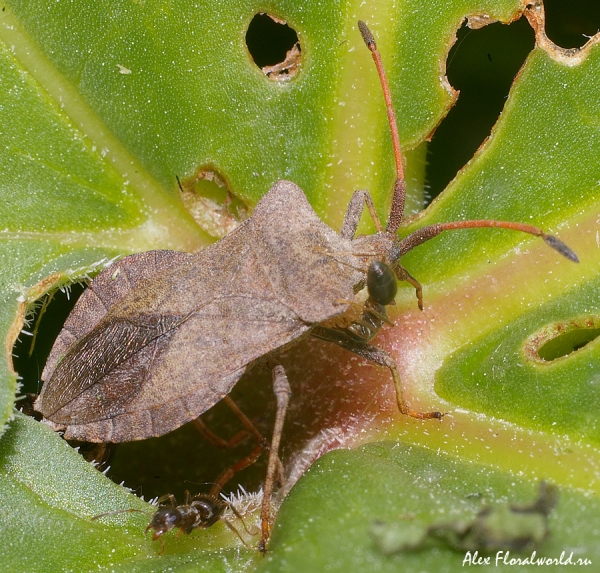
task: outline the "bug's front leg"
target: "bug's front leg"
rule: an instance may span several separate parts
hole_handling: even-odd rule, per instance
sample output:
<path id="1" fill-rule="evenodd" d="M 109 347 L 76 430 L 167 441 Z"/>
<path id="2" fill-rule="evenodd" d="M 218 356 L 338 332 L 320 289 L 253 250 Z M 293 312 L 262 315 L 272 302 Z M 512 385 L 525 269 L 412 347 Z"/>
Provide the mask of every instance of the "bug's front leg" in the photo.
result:
<path id="1" fill-rule="evenodd" d="M 399 372 L 396 364 L 392 357 L 385 351 L 377 347 L 356 340 L 343 331 L 331 328 L 318 326 L 311 331 L 312 336 L 324 340 L 331 342 L 364 358 L 367 360 L 388 368 L 392 375 L 396 391 L 398 405 L 400 412 L 411 417 L 421 419 L 439 419 L 443 417 L 442 413 L 437 411 L 429 412 L 419 412 L 411 409 L 407 404 L 403 396 L 403 387 Z"/>
<path id="2" fill-rule="evenodd" d="M 279 462 L 279 448 L 285 417 L 291 394 L 289 383 L 283 366 L 277 364 L 272 368 L 273 384 L 273 388 L 277 404 L 277 408 L 272 440 L 270 447 L 267 471 L 263 493 L 263 499 L 261 511 L 261 540 L 259 544 L 259 550 L 265 553 L 270 533 L 270 507 L 273 485 Z"/>
<path id="3" fill-rule="evenodd" d="M 364 207 L 366 205 L 375 225 L 377 232 L 383 231 L 382 225 L 376 210 L 370 193 L 366 190 L 356 190 L 353 194 L 346 211 L 340 233 L 341 238 L 351 239 L 355 236 Z"/>

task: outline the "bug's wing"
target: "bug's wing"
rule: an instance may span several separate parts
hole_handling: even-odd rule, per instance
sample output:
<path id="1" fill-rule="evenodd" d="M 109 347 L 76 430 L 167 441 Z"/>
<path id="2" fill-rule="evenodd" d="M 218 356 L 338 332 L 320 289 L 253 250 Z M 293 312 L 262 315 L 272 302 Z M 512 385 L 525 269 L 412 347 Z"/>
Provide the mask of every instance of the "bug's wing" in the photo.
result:
<path id="1" fill-rule="evenodd" d="M 97 325 L 110 309 L 130 291 L 160 272 L 165 271 L 193 256 L 188 253 L 173 251 L 163 250 L 144 252 L 124 257 L 99 274 L 82 294 L 65 322 L 59 335 L 55 341 L 42 373 L 42 380 L 46 381 L 50 379 L 58 361 L 64 356 L 70 347 L 80 340 Z"/>
<path id="2" fill-rule="evenodd" d="M 300 336 L 310 328 L 280 301 L 251 248 L 247 225 L 243 226 L 212 247 L 188 258 L 148 280 L 116 302 L 94 328 L 69 348 L 65 356 L 57 364 L 36 403 L 36 408 L 69 438 L 91 441 L 127 441 L 161 435 L 197 417 L 226 395 L 248 366 L 262 356 Z"/>

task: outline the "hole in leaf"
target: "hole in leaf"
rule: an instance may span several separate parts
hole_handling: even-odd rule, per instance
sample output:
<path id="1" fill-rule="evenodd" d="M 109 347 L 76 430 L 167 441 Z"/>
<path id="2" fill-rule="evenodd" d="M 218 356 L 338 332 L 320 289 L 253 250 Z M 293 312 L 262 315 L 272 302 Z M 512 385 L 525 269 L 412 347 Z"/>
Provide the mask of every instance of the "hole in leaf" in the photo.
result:
<path id="1" fill-rule="evenodd" d="M 549 362 L 570 354 L 582 348 L 600 336 L 600 328 L 582 328 L 578 329 L 574 329 L 558 335 L 541 346 L 538 351 L 539 357 L 543 360 Z"/>
<path id="2" fill-rule="evenodd" d="M 490 133 L 491 129 L 498 119 L 515 76 L 534 46 L 534 33 L 524 17 L 509 26 L 498 22 L 473 31 L 465 25 L 458 30 L 456 42 L 450 51 L 447 62 L 447 74 L 451 85 L 461 92 L 458 100 L 436 131 L 429 146 L 427 177 L 429 188 L 429 201 L 438 195 L 472 157 Z"/>
<path id="3" fill-rule="evenodd" d="M 544 4 L 546 19 L 546 34 L 556 44 L 564 48 L 574 48 L 583 46 L 588 40 L 592 36 L 600 30 L 600 3 L 596 0 L 579 0 L 567 2 L 563 0 L 544 0 Z"/>
<path id="4" fill-rule="evenodd" d="M 271 79 L 275 81 L 284 81 L 289 79 L 297 73 L 301 62 L 301 49 L 296 31 L 288 25 L 285 21 L 264 13 L 258 13 L 251 21 L 246 34 L 246 42 L 248 50 L 255 64 Z"/>
<path id="5" fill-rule="evenodd" d="M 585 316 L 567 321 L 561 321 L 545 326 L 528 338 L 524 345 L 524 353 L 529 359 L 537 362 L 548 363 L 567 356 L 582 349 L 600 337 L 600 317 Z"/>
<path id="6" fill-rule="evenodd" d="M 192 216 L 201 228 L 211 235 L 220 238 L 226 235 L 238 226 L 240 222 L 248 218 L 248 210 L 244 203 L 230 192 L 225 179 L 218 171 L 211 167 L 202 167 L 194 177 L 181 180 L 180 185 L 180 196 L 185 208 Z"/>

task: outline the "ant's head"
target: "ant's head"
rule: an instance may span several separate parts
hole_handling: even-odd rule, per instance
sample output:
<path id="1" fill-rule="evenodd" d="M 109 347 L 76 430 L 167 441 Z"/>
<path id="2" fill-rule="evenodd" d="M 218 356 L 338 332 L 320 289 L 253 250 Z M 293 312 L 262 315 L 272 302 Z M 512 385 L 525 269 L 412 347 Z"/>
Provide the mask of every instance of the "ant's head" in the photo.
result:
<path id="1" fill-rule="evenodd" d="M 152 539 L 157 540 L 162 535 L 170 531 L 176 527 L 179 527 L 181 522 L 181 513 L 176 508 L 170 507 L 158 509 L 155 513 L 145 531 L 153 530 Z"/>

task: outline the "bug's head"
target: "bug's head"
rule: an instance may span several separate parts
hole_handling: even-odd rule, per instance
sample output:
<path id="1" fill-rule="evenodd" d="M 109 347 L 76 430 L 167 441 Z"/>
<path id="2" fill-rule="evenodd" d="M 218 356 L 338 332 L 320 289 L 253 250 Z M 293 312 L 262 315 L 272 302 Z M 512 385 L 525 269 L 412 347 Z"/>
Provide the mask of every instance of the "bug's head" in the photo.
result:
<path id="1" fill-rule="evenodd" d="M 373 260 L 368 268 L 366 282 L 368 293 L 377 303 L 383 306 L 391 304 L 395 297 L 398 289 L 397 284 L 397 279 L 393 269 L 383 261 Z"/>

